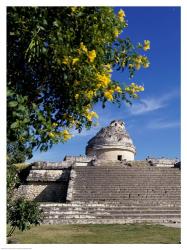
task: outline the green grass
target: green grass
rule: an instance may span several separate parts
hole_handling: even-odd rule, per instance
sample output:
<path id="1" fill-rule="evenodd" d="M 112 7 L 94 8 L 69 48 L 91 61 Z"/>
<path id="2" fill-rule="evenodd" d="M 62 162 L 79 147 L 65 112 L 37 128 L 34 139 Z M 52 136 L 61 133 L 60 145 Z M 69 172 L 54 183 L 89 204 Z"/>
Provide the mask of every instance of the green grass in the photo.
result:
<path id="1" fill-rule="evenodd" d="M 157 243 L 174 244 L 179 243 L 180 239 L 180 229 L 167 227 L 160 225 L 129 224 L 123 225 L 113 224 L 111 225 L 97 224 L 89 225 L 43 225 L 36 227 L 31 228 L 31 230 L 23 232 L 16 231 L 12 238 L 16 239 L 18 243 L 25 244 L 43 244 L 47 243 L 60 244 L 77 244 L 81 243 L 84 244 L 88 243 L 92 244 L 97 243 L 103 244 L 104 243 L 113 244 L 111 243 L 120 244 L 130 244 L 153 243 L 151 244 Z"/>

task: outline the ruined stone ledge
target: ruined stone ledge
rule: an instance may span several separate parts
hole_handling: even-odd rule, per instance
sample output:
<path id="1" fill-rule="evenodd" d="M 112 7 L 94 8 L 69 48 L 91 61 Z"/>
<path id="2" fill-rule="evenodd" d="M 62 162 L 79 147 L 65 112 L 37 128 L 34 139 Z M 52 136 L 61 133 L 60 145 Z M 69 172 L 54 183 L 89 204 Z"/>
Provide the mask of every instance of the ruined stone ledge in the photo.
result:
<path id="1" fill-rule="evenodd" d="M 69 168 L 71 168 L 72 164 L 72 162 L 65 161 L 57 162 L 53 162 L 37 161 L 39 162 L 35 162 L 31 164 L 30 163 L 31 169 L 36 170 L 61 170 Z"/>
<path id="2" fill-rule="evenodd" d="M 69 178 L 70 171 L 66 170 L 43 170 L 39 169 L 41 170 L 30 170 L 30 172 L 27 178 L 26 177 L 26 181 L 30 182 L 33 181 L 38 182 L 36 181 L 41 181 L 45 182 L 49 181 L 50 182 L 63 181 L 67 182 Z"/>

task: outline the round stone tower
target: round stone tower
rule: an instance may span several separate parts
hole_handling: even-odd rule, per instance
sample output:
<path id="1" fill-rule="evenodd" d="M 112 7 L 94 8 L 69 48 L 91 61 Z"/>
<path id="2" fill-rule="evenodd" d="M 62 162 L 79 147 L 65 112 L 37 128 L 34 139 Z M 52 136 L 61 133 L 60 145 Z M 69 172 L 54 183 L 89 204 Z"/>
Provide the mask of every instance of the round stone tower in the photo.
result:
<path id="1" fill-rule="evenodd" d="M 96 135 L 95 137 L 88 141 L 88 144 L 86 148 L 86 155 L 89 156 L 95 156 L 99 159 L 108 160 L 125 160 L 129 161 L 134 160 L 134 156 L 136 152 L 135 146 L 133 144 L 132 140 L 127 132 L 125 128 L 125 124 L 123 121 L 119 120 L 115 120 L 110 123 L 110 125 L 106 127 L 101 129 Z"/>

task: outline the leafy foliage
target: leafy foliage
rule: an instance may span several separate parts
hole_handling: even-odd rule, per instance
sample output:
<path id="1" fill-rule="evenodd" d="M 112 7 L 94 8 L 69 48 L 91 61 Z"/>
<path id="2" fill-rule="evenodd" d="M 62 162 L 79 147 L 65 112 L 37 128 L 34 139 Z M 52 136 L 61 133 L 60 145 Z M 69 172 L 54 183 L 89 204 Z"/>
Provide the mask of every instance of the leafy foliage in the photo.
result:
<path id="1" fill-rule="evenodd" d="M 11 164 L 9 166 L 8 164 L 7 171 L 7 200 L 8 204 L 10 202 L 13 195 L 15 189 L 18 184 L 19 186 L 19 179 L 15 165 Z"/>
<path id="2" fill-rule="evenodd" d="M 9 206 L 8 221 L 6 221 L 10 224 L 11 228 L 10 232 L 9 232 L 8 236 L 11 236 L 15 229 L 17 228 L 22 231 L 24 231 L 30 229 L 31 225 L 35 225 L 35 226 L 39 225 L 42 220 L 42 211 L 39 209 L 38 204 L 32 201 L 25 200 L 21 198 L 16 200 Z"/>
<path id="3" fill-rule="evenodd" d="M 17 163 L 24 162 L 27 154 L 27 150 L 24 150 L 24 145 L 21 147 L 18 143 L 14 142 L 15 143 L 8 142 L 7 149 L 7 156 L 8 154 L 7 161 L 7 223 L 9 223 L 11 227 L 10 232 L 9 230 L 8 236 L 11 236 L 16 228 L 20 230 L 28 230 L 31 225 L 38 225 L 42 220 L 42 212 L 39 208 L 37 204 L 34 202 L 23 199 L 15 199 L 14 195 L 16 188 L 18 188 L 22 181 L 22 178 L 24 174 L 19 172 L 21 171 L 16 168 Z"/>
<path id="4" fill-rule="evenodd" d="M 26 147 L 28 149 L 27 156 L 31 157 L 32 149 L 36 147 L 43 151 L 46 150 L 55 143 L 64 142 L 72 137 L 68 129 L 74 128 L 80 131 L 84 127 L 89 128 L 93 125 L 97 115 L 93 110 L 94 104 L 101 100 L 104 106 L 107 101 L 120 104 L 122 100 L 130 102 L 130 98 L 138 98 L 137 92 L 143 91 L 143 87 L 136 84 L 128 86 L 124 84 L 120 85 L 117 81 L 111 79 L 111 74 L 112 70 L 128 70 L 131 78 L 136 70 L 142 66 L 146 68 L 150 65 L 146 56 L 139 54 L 142 50 L 147 51 L 150 47 L 150 42 L 146 39 L 143 44 L 133 45 L 128 37 L 126 40 L 118 38 L 123 29 L 127 27 L 127 23 L 125 19 L 125 13 L 121 9 L 116 16 L 113 9 L 108 7 L 8 7 L 7 14 L 8 68 L 8 139 Z"/>

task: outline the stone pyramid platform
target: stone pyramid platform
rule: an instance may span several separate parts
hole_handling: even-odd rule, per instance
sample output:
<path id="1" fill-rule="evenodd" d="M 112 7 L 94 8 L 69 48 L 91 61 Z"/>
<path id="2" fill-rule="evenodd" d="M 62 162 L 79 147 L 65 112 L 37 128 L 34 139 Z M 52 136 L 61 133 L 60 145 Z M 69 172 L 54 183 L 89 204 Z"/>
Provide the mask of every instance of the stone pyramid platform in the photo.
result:
<path id="1" fill-rule="evenodd" d="M 140 163 L 137 168 L 134 161 L 133 166 L 111 162 L 110 166 L 108 162 L 94 166 L 75 166 L 71 169 L 66 200 L 66 203 L 56 203 L 42 202 L 40 206 L 43 210 L 45 215 L 44 223 L 50 223 L 54 224 L 63 223 L 71 224 L 82 223 L 103 223 L 107 224 L 116 223 L 135 223 L 139 222 L 158 223 L 180 223 L 180 170 L 175 168 L 142 166 Z"/>

